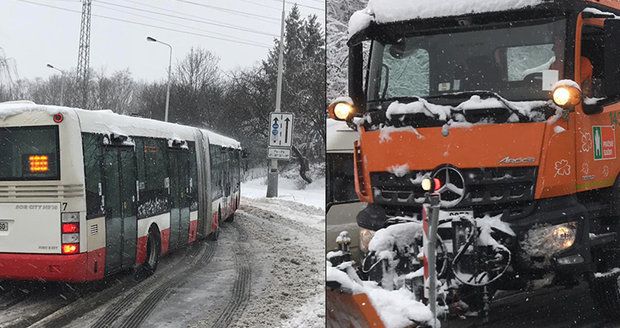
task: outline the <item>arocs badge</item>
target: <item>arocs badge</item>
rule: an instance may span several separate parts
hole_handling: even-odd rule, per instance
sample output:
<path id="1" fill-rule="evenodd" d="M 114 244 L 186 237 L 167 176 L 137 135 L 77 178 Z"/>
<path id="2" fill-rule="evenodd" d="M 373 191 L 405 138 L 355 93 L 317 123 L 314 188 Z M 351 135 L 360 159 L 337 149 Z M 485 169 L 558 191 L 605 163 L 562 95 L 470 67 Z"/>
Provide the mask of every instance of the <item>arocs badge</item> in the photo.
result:
<path id="1" fill-rule="evenodd" d="M 593 126 L 592 131 L 594 160 L 608 160 L 616 158 L 616 143 L 615 130 L 613 126 Z"/>

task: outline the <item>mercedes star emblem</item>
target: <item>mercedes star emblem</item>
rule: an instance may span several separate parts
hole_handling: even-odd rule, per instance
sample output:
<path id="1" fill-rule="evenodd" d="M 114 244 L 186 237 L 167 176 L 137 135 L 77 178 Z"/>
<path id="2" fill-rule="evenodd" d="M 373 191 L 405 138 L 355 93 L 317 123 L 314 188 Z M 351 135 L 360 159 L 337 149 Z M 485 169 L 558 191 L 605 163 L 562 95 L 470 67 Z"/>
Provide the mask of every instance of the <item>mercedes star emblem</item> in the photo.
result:
<path id="1" fill-rule="evenodd" d="M 438 191 L 441 196 L 441 205 L 445 207 L 453 207 L 459 204 L 465 196 L 465 183 L 464 178 L 460 172 L 456 169 L 448 166 L 437 169 L 433 175 L 433 177 L 439 179 L 441 183 L 441 187 Z"/>

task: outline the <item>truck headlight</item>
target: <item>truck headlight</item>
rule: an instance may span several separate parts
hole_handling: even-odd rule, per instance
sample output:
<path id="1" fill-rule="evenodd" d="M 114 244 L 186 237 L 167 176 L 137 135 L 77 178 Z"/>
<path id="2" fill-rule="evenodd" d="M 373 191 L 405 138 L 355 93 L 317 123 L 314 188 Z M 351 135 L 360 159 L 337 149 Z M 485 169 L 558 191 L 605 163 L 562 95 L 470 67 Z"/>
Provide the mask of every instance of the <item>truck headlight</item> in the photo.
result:
<path id="1" fill-rule="evenodd" d="M 360 232 L 359 236 L 360 242 L 360 249 L 363 253 L 367 253 L 370 241 L 371 241 L 375 234 L 375 231 L 362 228 L 360 228 Z"/>
<path id="2" fill-rule="evenodd" d="M 569 223 L 559 225 L 552 226 L 552 231 L 553 239 L 555 243 L 557 248 L 562 249 L 567 249 L 573 245 L 576 237 L 576 224 L 573 222 Z"/>
<path id="3" fill-rule="evenodd" d="M 536 225 L 530 229 L 524 239 L 520 244 L 521 248 L 530 256 L 542 256 L 547 258 L 560 251 L 570 248 L 575 242 L 577 230 L 577 222 L 570 222 L 557 225 Z"/>

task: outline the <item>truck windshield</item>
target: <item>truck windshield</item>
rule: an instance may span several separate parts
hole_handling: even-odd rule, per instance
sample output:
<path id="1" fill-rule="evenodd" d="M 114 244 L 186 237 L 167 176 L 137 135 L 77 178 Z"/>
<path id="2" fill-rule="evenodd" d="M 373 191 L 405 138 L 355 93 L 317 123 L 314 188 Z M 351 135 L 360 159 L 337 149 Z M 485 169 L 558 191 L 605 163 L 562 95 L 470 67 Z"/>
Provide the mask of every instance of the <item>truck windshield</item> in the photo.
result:
<path id="1" fill-rule="evenodd" d="M 59 145 L 58 126 L 38 126 L 36 127 L 0 127 L 0 181 L 13 180 L 55 180 L 59 179 L 59 162 L 58 164 Z"/>
<path id="2" fill-rule="evenodd" d="M 438 34 L 428 34 L 405 37 L 386 37 L 392 41 L 376 40 L 373 43 L 368 84 L 368 101 L 375 102 L 410 97 L 439 98 L 443 95 L 474 91 L 487 91 L 495 93 L 506 99 L 514 101 L 548 99 L 549 86 L 563 76 L 564 56 L 565 20 L 546 21 L 524 26 L 511 25 L 498 28 Z"/>

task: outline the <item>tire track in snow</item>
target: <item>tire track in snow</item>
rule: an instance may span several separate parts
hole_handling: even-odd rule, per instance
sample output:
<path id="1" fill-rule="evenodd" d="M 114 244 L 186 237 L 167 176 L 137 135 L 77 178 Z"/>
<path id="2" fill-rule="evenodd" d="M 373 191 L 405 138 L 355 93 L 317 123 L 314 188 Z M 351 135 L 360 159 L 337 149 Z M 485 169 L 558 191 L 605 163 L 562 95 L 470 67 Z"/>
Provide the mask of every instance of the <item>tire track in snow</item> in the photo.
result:
<path id="1" fill-rule="evenodd" d="M 138 327 L 148 316 L 158 303 L 164 299 L 173 288 L 180 286 L 185 283 L 193 271 L 200 265 L 205 265 L 209 263 L 213 257 L 218 243 L 209 241 L 204 243 L 199 247 L 193 246 L 189 253 L 185 258 L 194 258 L 186 268 L 171 275 L 162 275 L 163 279 L 155 281 L 141 288 L 137 288 L 110 307 L 91 327 L 96 328 L 101 328 L 114 326 L 127 328 L 134 327 Z M 140 303 L 138 306 L 129 312 L 130 306 L 144 294 L 146 288 L 152 290 Z M 121 323 L 116 324 L 118 320 L 128 312 L 124 318 Z"/>
<path id="2" fill-rule="evenodd" d="M 237 222 L 232 222 L 231 225 L 237 232 L 237 241 L 234 246 L 235 250 L 234 254 L 235 262 L 236 278 L 233 286 L 231 298 L 221 314 L 218 317 L 212 327 L 215 328 L 224 328 L 229 327 L 235 318 L 244 311 L 250 298 L 251 292 L 251 268 L 249 263 L 248 252 L 246 244 L 248 239 L 247 232 Z"/>
<path id="3" fill-rule="evenodd" d="M 121 276 L 120 280 L 112 285 L 102 289 L 95 287 L 96 290 L 84 295 L 79 295 L 66 304 L 60 304 L 51 309 L 36 314 L 34 318 L 25 318 L 15 325 L 8 326 L 11 327 L 26 327 L 32 325 L 39 327 L 54 328 L 68 325 L 85 315 L 126 292 L 130 293 L 126 297 L 132 295 L 136 297 L 152 286 L 156 285 L 167 277 L 177 268 L 179 264 L 184 263 L 193 255 L 197 253 L 205 247 L 206 243 L 200 247 L 195 246 L 189 249 L 185 249 L 181 256 L 175 256 L 164 259 L 171 261 L 154 273 L 154 275 L 138 282 L 135 281 L 130 273 L 126 273 L 124 277 Z M 119 306 L 121 312 L 128 310 Z M 105 311 L 116 311 L 110 307 Z M 118 279 L 117 275 L 110 278 L 113 279 Z M 118 319 L 112 316 L 114 320 Z"/>
<path id="4" fill-rule="evenodd" d="M 184 285 L 191 276 L 193 272 L 201 266 L 207 265 L 212 259 L 216 250 L 217 242 L 210 241 L 205 244 L 207 244 L 207 249 L 200 257 L 196 257 L 187 269 L 170 278 L 170 279 L 162 283 L 163 287 L 159 287 L 152 291 L 142 302 L 142 303 L 127 316 L 119 326 L 123 328 L 131 328 L 138 327 L 147 319 L 149 315 L 160 301 L 164 300 L 169 293 L 174 289 Z"/>

